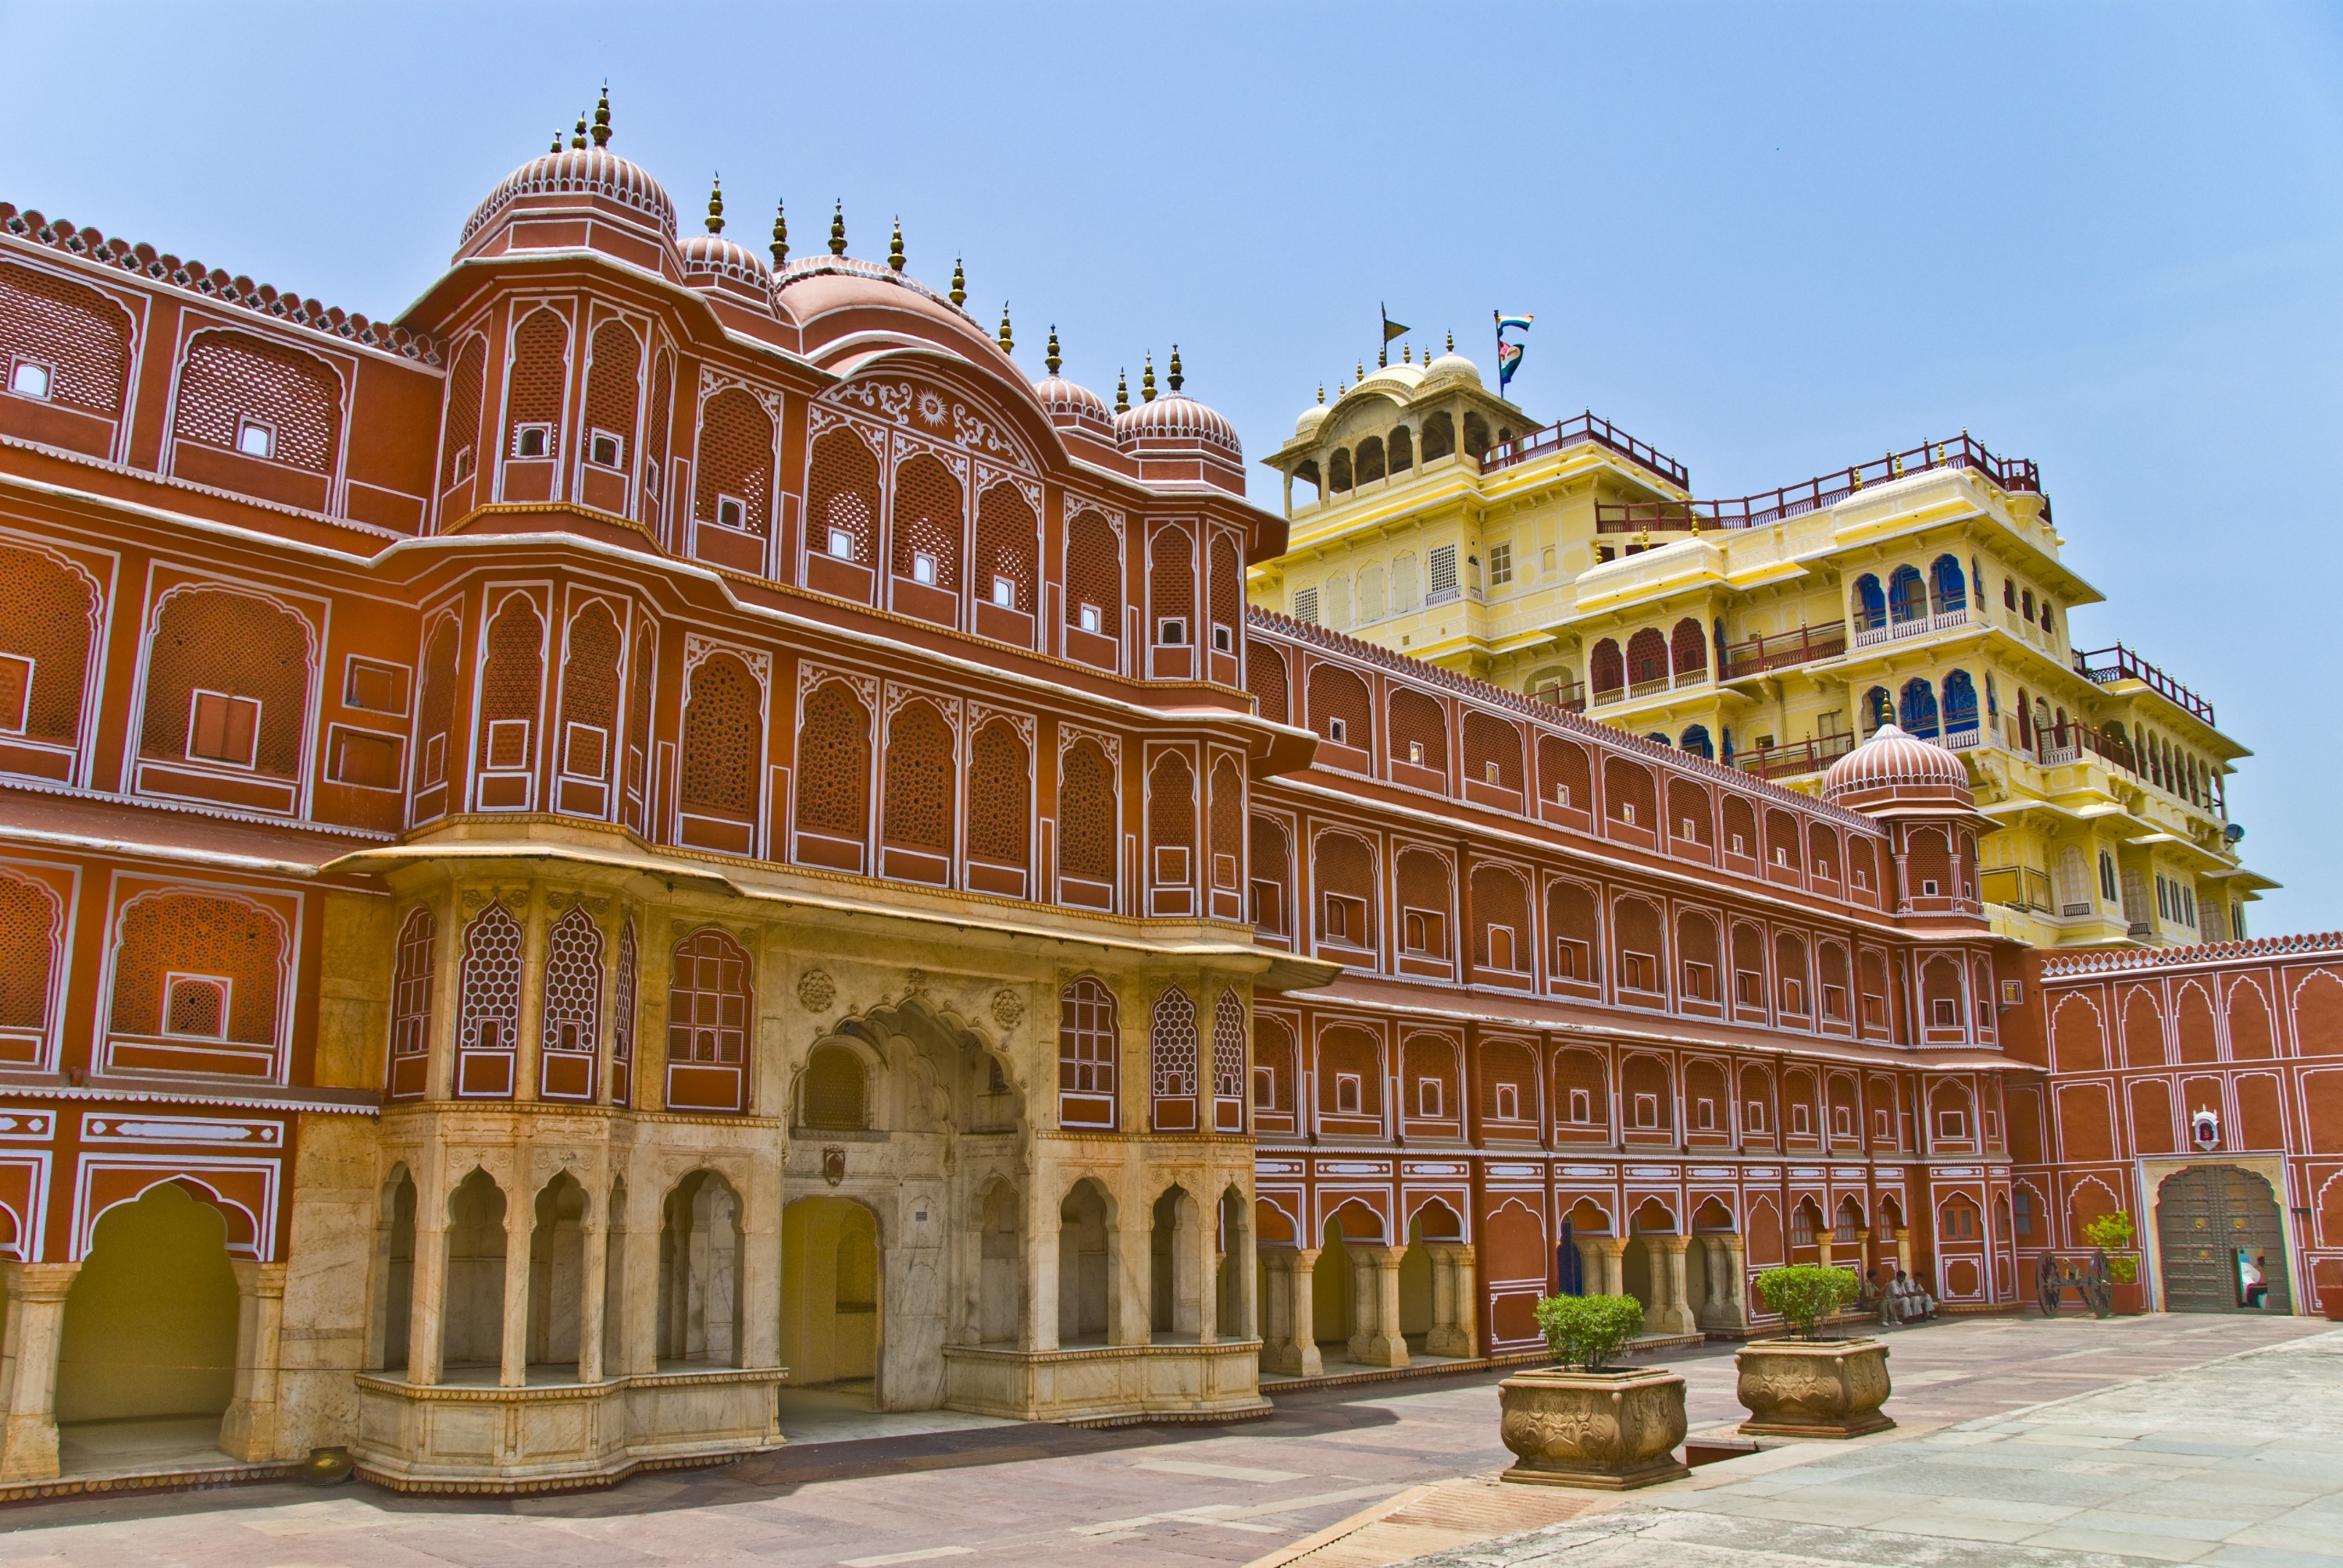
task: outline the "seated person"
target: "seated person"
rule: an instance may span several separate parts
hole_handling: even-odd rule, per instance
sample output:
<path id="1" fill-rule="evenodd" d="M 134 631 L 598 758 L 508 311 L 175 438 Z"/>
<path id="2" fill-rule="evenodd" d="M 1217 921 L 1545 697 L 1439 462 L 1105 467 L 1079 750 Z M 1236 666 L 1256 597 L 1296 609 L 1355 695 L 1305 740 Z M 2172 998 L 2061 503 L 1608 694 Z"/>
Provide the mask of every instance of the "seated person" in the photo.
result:
<path id="1" fill-rule="evenodd" d="M 2268 1291 L 2266 1273 L 2266 1255 L 2258 1255 L 2248 1260 L 2241 1249 L 2238 1254 L 2243 1306 L 2258 1311 L 2264 1306 Z"/>

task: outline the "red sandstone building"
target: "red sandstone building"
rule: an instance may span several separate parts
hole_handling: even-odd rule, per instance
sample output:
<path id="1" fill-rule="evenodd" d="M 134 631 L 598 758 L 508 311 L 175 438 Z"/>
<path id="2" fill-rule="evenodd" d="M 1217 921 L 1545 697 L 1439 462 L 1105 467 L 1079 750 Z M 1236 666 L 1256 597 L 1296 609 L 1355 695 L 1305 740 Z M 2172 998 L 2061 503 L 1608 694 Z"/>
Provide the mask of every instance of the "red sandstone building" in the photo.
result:
<path id="1" fill-rule="evenodd" d="M 500 184 L 463 227 L 453 265 L 397 324 L 375 322 L 92 230 L 0 206 L 0 1234 L 8 1301 L 0 1483 L 55 1476 L 78 1422 L 217 1412 L 229 1454 L 264 1462 L 346 1444 L 373 1477 L 409 1487 L 555 1484 L 777 1442 L 776 1383 L 867 1386 L 875 1403 L 1081 1420 L 1258 1411 L 1261 1375 L 1526 1350 L 1565 1234 L 1592 1282 L 1636 1292 L 1656 1333 L 1746 1330 L 1755 1270 L 1788 1259 L 1907 1267 L 1959 1310 L 2026 1300 L 2032 1260 L 2117 1206 L 2147 1220 L 2149 1270 L 2174 1305 L 2228 1306 L 2205 1235 L 2266 1251 L 2293 1307 L 2343 1282 L 2337 951 L 2299 942 L 2040 960 L 1989 935 L 1977 904 L 1977 815 L 1956 759 L 1889 730 L 1834 767 L 1820 801 L 1243 604 L 1243 569 L 1283 549 L 1284 521 L 1246 502 L 1236 433 L 1181 387 L 1118 410 L 1056 373 L 1034 383 L 949 294 L 831 245 L 809 260 L 677 229 L 666 193 L 608 146 L 608 119 Z"/>

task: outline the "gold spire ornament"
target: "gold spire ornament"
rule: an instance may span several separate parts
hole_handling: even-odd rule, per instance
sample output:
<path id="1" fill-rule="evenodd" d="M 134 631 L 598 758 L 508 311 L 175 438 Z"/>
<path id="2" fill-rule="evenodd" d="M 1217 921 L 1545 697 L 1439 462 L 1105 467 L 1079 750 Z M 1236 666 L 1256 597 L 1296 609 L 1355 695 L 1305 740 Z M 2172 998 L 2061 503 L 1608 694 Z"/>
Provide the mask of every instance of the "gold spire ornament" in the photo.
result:
<path id="1" fill-rule="evenodd" d="M 1175 342 L 1172 347 L 1168 367 L 1167 380 L 1170 390 L 1174 395 L 1180 394 L 1183 382 L 1183 373 L 1178 347 Z"/>
<path id="2" fill-rule="evenodd" d="M 1317 401 L 1320 406 L 1324 405 L 1326 398 L 1322 382 L 1317 386 Z"/>
<path id="3" fill-rule="evenodd" d="M 842 216 L 842 197 L 835 206 L 828 248 L 834 256 L 845 256 L 847 246 L 846 234 Z"/>
<path id="4" fill-rule="evenodd" d="M 607 146 L 612 133 L 608 90 L 607 81 L 602 86 L 598 102 L 594 114 L 591 140 L 598 150 Z"/>
<path id="5" fill-rule="evenodd" d="M 1045 365 L 1050 376 L 1056 377 L 1062 364 L 1058 335 L 1054 324 L 1051 324 L 1045 356 Z"/>
<path id="6" fill-rule="evenodd" d="M 558 127 L 552 137 L 549 153 L 558 155 L 563 149 L 563 134 Z"/>
<path id="7" fill-rule="evenodd" d="M 785 214 L 785 202 L 777 198 L 776 215 L 771 234 L 770 252 L 774 267 L 778 270 L 785 265 L 789 250 Z"/>
<path id="8" fill-rule="evenodd" d="M 1453 327 L 1446 332 L 1446 353 L 1454 354 L 1454 343 Z"/>
<path id="9" fill-rule="evenodd" d="M 1014 344 L 1009 303 L 1004 301 L 1003 312 L 997 337 L 1000 348 L 1004 355 L 1013 355 Z"/>
<path id="10" fill-rule="evenodd" d="M 1118 415 L 1130 411 L 1130 404 L 1127 374 L 1127 370 L 1119 368 L 1115 410 Z"/>
<path id="11" fill-rule="evenodd" d="M 714 177 L 708 205 L 706 223 L 707 231 L 712 235 L 720 235 L 725 226 L 723 215 L 724 209 L 719 175 Z"/>
<path id="12" fill-rule="evenodd" d="M 1144 363 L 1141 394 L 1142 403 L 1151 402 L 1157 396 L 1155 375 L 1152 367 L 1151 350 L 1147 353 Z"/>
<path id="13" fill-rule="evenodd" d="M 888 265 L 890 269 L 900 275 L 904 271 L 906 259 L 899 215 L 895 220 L 889 250 Z"/>
<path id="14" fill-rule="evenodd" d="M 570 150 L 584 150 L 588 144 L 588 116 L 586 111 L 581 110 L 576 122 L 570 143 Z"/>
<path id="15" fill-rule="evenodd" d="M 950 302 L 957 307 L 964 305 L 967 296 L 963 266 L 961 258 L 955 256 L 955 266 L 949 296 Z"/>

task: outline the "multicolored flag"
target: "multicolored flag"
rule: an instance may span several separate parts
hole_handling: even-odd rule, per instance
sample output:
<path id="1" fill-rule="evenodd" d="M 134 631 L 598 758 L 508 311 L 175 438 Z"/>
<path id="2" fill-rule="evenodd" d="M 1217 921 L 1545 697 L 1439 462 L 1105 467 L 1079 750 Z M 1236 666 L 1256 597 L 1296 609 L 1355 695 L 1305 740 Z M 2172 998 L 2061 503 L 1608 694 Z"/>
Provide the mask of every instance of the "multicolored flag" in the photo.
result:
<path id="1" fill-rule="evenodd" d="M 1519 367 L 1524 351 L 1524 345 L 1506 340 L 1504 334 L 1509 329 L 1528 330 L 1534 323 L 1535 317 L 1529 315 L 1507 316 L 1493 310 L 1495 324 L 1497 354 L 1501 397 Z"/>

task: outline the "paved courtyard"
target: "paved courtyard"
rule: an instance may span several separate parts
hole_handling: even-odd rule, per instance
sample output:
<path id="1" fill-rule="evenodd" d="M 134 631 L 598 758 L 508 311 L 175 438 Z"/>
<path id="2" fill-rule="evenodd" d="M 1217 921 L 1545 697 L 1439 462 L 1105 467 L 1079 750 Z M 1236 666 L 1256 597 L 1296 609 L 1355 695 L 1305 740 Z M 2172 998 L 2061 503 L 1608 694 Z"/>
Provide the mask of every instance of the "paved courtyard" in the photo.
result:
<path id="1" fill-rule="evenodd" d="M 80 1499 L 0 1509 L 0 1568 L 186 1564 L 193 1568 L 429 1568 L 433 1565 L 844 1564 L 862 1568 L 916 1562 L 1243 1564 L 1279 1555 L 1410 1487 L 1493 1473 L 1510 1459 L 1496 1441 L 1496 1373 L 1288 1394 L 1271 1419 L 1224 1428 L 1136 1427 L 1106 1431 L 897 1416 L 871 1420 L 806 1402 L 785 1412 L 784 1428 L 805 1435 L 782 1452 L 720 1468 L 647 1475 L 605 1492 L 519 1500 L 406 1498 L 353 1483 L 319 1493 L 287 1483 L 169 1495 Z M 1969 1477 L 1986 1477 L 2036 1507 L 2118 1512 L 2159 1503 L 2152 1544 L 2209 1543 L 2163 1521 L 2210 1490 L 2204 1520 L 2303 1534 L 2304 1457 L 2324 1443 L 2327 1496 L 2343 1482 L 2338 1399 L 2343 1399 L 2343 1339 L 2306 1320 L 2157 1317 L 2109 1322 L 1992 1319 L 1908 1329 L 1892 1339 L 1902 1442 L 1822 1452 L 1814 1462 L 1713 1485 L 1736 1468 L 1780 1463 L 1775 1453 L 1704 1469 L 1660 1511 L 1634 1501 L 1580 1523 L 1591 1534 L 1519 1547 L 1564 1563 L 1747 1561 L 1662 1542 L 1660 1533 L 1770 1529 L 1870 1532 L 1899 1505 L 1956 1523 Z M 1695 1429 L 1735 1416 L 1729 1347 L 1670 1353 L 1687 1376 Z M 2115 1436 L 2070 1433 L 2056 1412 L 1992 1421 L 2073 1393 L 2104 1400 Z M 2254 1364 L 2248 1389 L 2237 1392 L 2202 1363 L 2266 1345 L 2288 1347 Z M 1982 1541 L 2051 1525 L 2003 1510 Z M 2275 1433 L 2290 1447 L 2264 1460 L 2229 1453 Z M 2252 1515 L 2234 1472 L 2263 1479 Z M 1914 1560 L 1893 1548 L 1853 1558 L 1867 1564 Z M 1810 1523 L 1800 1511 L 1877 1508 Z M 2146 1436 L 2122 1423 L 2184 1422 Z M 1965 1562 L 2013 1561 L 1998 1545 Z M 1649 1554 L 1581 1559 L 1579 1550 Z M 2142 1464 L 2158 1479 L 2130 1486 Z"/>

